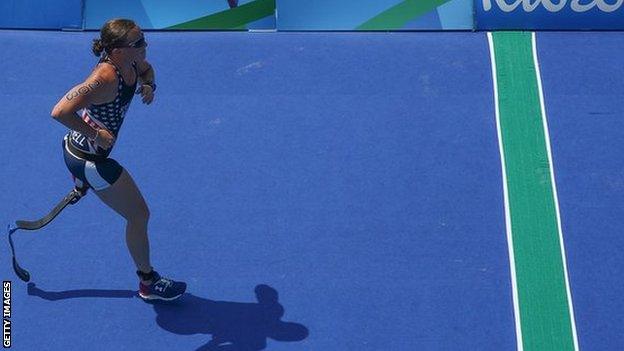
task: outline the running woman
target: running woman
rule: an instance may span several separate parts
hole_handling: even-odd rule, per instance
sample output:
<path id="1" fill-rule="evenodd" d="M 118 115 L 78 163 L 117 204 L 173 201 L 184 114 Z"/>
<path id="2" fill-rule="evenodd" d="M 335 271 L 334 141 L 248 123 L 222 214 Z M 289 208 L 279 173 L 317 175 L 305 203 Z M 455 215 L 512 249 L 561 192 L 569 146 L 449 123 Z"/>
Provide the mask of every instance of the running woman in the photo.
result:
<path id="1" fill-rule="evenodd" d="M 154 70 L 146 59 L 147 43 L 141 30 L 131 19 L 114 19 L 105 23 L 101 29 L 99 38 L 93 41 L 93 53 L 101 59 L 84 82 L 72 88 L 56 105 L 51 113 L 53 118 L 70 129 L 62 142 L 65 162 L 75 181 L 78 188 L 86 189 L 91 188 L 104 203 L 126 219 L 126 243 L 137 269 L 139 280 L 139 296 L 145 300 L 172 300 L 181 296 L 186 290 L 186 283 L 174 281 L 160 276 L 151 266 L 149 243 L 147 231 L 149 215 L 148 207 L 140 191 L 127 170 L 109 156 L 115 143 L 129 106 L 136 92 L 141 95 L 143 103 L 149 104 L 153 101 L 156 88 Z"/>

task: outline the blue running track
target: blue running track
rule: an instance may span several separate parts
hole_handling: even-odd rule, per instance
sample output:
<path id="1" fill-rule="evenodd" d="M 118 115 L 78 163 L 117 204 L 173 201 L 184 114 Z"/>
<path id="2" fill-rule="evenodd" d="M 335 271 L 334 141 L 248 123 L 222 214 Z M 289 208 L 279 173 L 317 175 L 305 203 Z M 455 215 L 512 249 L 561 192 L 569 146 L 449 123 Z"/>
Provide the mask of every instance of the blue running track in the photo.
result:
<path id="1" fill-rule="evenodd" d="M 620 33 L 543 33 L 538 36 L 538 47 L 553 150 L 553 158 L 560 202 L 563 232 L 565 236 L 569 270 L 580 346 L 580 350 L 619 350 L 624 344 L 624 335 L 621 331 L 624 320 L 624 284 L 624 260 L 622 253 L 624 246 L 622 207 L 624 203 L 624 159 L 621 151 L 624 147 L 622 132 L 624 128 L 624 100 L 621 95 L 624 90 L 624 67 L 620 61 L 624 51 L 624 35 Z"/>
<path id="2" fill-rule="evenodd" d="M 485 33 L 151 33 L 147 33 L 149 59 L 156 69 L 158 93 L 151 107 L 134 100 L 112 156 L 131 172 L 151 208 L 150 234 L 153 266 L 163 274 L 189 283 L 188 294 L 172 304 L 146 304 L 136 296 L 137 278 L 124 242 L 124 221 L 91 194 L 40 231 L 15 233 L 18 257 L 34 278 L 28 286 L 12 273 L 8 243 L 0 248 L 0 275 L 13 283 L 12 334 L 14 350 L 371 350 L 516 350 L 516 340 L 501 175 L 488 44 Z M 605 350 L 624 341 L 613 336 L 622 324 L 622 248 L 620 204 L 624 201 L 623 160 L 617 157 L 622 146 L 622 66 L 612 52 L 624 48 L 621 34 L 538 34 L 538 42 L 572 288 L 582 350 Z M 0 224 L 43 216 L 73 185 L 62 159 L 61 142 L 65 129 L 49 117 L 50 110 L 65 91 L 85 78 L 96 61 L 89 48 L 95 33 L 0 31 L 0 99 L 5 137 L 0 139 Z M 279 293 L 279 306 L 258 303 L 273 291 Z"/>

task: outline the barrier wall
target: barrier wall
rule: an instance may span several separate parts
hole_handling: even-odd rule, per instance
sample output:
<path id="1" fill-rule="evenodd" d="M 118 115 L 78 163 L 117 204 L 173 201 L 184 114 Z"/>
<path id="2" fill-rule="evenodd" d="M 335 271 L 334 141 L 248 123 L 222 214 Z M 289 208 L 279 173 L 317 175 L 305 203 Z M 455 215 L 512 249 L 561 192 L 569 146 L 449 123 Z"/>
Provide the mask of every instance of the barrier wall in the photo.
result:
<path id="1" fill-rule="evenodd" d="M 0 28 L 53 29 L 99 29 L 107 19 L 118 17 L 133 18 L 143 29 L 175 30 L 411 30 L 624 30 L 624 0 L 339 0 L 156 0 L 0 0 Z"/>
<path id="2" fill-rule="evenodd" d="M 473 0 L 351 0 L 347 1 L 325 0 L 304 1 L 300 0 L 278 0 L 277 4 L 278 20 L 278 30 L 439 30 L 443 29 L 462 30 L 471 30 L 473 26 Z"/>
<path id="3" fill-rule="evenodd" d="M 538 30 L 607 30 L 624 29 L 624 0 L 482 0 L 475 0 L 476 16 L 476 29 L 481 30 L 511 29 Z"/>
<path id="4" fill-rule="evenodd" d="M 275 10 L 275 0 L 178 0 L 174 1 L 166 0 L 85 0 L 85 29 L 99 29 L 108 19 L 118 17 L 131 18 L 135 20 L 141 28 L 148 29 L 197 30 L 222 29 L 231 30 L 260 29 L 276 29 Z"/>
<path id="5" fill-rule="evenodd" d="M 83 26 L 83 18 L 82 14 L 83 4 L 83 0 L 0 0 L 0 28 L 37 29 L 81 29 Z"/>

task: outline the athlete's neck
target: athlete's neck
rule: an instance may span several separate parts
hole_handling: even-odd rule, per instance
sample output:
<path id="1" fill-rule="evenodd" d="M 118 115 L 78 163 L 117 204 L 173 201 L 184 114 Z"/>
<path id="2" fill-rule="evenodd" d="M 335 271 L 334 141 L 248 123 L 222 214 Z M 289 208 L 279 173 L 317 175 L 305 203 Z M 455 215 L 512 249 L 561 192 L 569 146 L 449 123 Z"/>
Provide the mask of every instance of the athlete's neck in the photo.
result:
<path id="1" fill-rule="evenodd" d="M 106 57 L 106 61 L 107 60 L 119 69 L 125 71 L 131 70 L 132 68 L 132 62 L 119 57 L 116 55 L 109 55 Z"/>

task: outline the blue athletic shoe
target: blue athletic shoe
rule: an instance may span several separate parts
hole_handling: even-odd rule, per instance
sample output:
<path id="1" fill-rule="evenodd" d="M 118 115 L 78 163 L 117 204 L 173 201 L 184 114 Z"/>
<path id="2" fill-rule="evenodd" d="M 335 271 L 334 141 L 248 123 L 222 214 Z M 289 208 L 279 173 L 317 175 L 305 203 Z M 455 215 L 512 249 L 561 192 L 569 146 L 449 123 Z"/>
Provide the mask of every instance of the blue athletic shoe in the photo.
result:
<path id="1" fill-rule="evenodd" d="M 154 271 L 152 283 L 149 285 L 144 285 L 141 281 L 139 285 L 139 296 L 145 300 L 162 300 L 169 301 L 177 299 L 185 292 L 187 285 L 183 282 L 177 282 L 170 279 L 161 277 L 158 273 Z"/>

